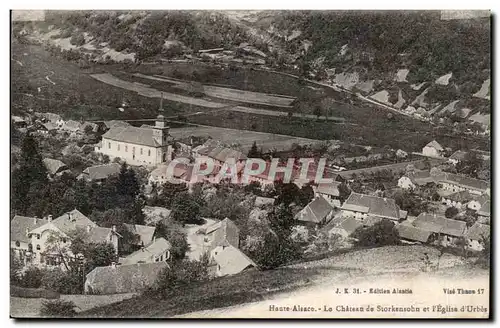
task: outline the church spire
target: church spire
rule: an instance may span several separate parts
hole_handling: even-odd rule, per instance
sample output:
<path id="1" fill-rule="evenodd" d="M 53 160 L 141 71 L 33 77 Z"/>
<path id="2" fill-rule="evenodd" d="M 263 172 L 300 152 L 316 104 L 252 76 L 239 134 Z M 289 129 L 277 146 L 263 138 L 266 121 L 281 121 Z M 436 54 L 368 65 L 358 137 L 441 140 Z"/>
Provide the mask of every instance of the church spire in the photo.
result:
<path id="1" fill-rule="evenodd" d="M 161 115 L 163 112 L 163 92 L 161 92 L 160 105 L 159 111 Z"/>

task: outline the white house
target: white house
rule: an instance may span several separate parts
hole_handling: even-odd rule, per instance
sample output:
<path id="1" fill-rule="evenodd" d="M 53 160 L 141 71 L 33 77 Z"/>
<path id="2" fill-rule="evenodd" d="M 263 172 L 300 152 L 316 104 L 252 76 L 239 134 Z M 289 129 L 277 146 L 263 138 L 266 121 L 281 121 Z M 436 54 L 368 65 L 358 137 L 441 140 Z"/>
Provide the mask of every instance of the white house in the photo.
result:
<path id="1" fill-rule="evenodd" d="M 155 126 L 147 127 L 119 126 L 112 126 L 102 137 L 102 141 L 95 148 L 96 152 L 108 155 L 112 159 L 118 157 L 124 160 L 131 165 L 157 165 L 171 160 L 173 150 L 172 143 L 172 139 L 169 135 L 169 129 L 163 116 L 159 114 Z"/>
<path id="2" fill-rule="evenodd" d="M 415 188 L 415 184 L 413 182 L 410 178 L 406 176 L 402 176 L 398 181 L 398 187 L 409 190 L 409 189 L 413 189 Z"/>
<path id="3" fill-rule="evenodd" d="M 86 237 L 88 242 L 101 243 L 103 242 L 112 244 L 116 253 L 118 250 L 118 238 L 121 236 L 116 232 L 116 228 L 103 228 L 98 226 L 79 211 L 75 209 L 53 220 L 49 217 L 46 223 L 29 231 L 29 238 L 32 255 L 32 263 L 38 265 L 45 265 L 52 266 L 60 264 L 60 255 L 52 253 L 48 248 L 52 246 L 47 242 L 55 233 L 59 238 L 58 247 L 68 250 L 71 243 L 71 233 L 78 229 L 86 230 Z M 67 255 L 72 256 L 70 250 Z"/>
<path id="4" fill-rule="evenodd" d="M 435 140 L 433 140 L 423 147 L 422 152 L 423 156 L 436 157 L 441 157 L 443 156 L 444 148 Z"/>
<path id="5" fill-rule="evenodd" d="M 166 239 L 162 238 L 154 238 L 152 243 L 131 254 L 124 258 L 121 262 L 122 265 L 126 265 L 142 263 L 150 263 L 166 261 L 170 259 L 170 253 L 171 245 Z"/>
<path id="6" fill-rule="evenodd" d="M 49 222 L 47 221 L 49 220 L 32 217 L 19 216 L 17 215 L 11 220 L 10 235 L 11 244 L 10 248 L 14 251 L 14 255 L 25 265 L 31 262 L 32 254 L 32 246 L 31 239 L 28 233 L 32 230 L 42 226 Z"/>

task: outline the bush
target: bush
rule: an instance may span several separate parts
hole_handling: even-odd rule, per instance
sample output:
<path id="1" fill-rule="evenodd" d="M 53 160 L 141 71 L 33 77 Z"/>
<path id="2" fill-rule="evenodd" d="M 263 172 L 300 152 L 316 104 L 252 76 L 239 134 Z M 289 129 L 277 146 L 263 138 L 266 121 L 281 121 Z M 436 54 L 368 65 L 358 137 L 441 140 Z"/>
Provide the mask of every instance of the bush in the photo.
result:
<path id="1" fill-rule="evenodd" d="M 448 218 L 452 218 L 456 216 L 459 212 L 460 211 L 456 208 L 454 207 L 450 207 L 446 209 L 445 213 L 445 217 Z"/>
<path id="2" fill-rule="evenodd" d="M 60 297 L 60 294 L 54 291 L 40 288 L 26 288 L 15 286 L 11 286 L 10 289 L 10 294 L 12 297 L 33 298 L 57 299 L 61 298 Z"/>
<path id="3" fill-rule="evenodd" d="M 63 294 L 83 294 L 83 279 L 81 275 L 77 272 L 73 271 L 65 272 L 58 268 L 49 271 L 43 276 L 42 281 L 42 286 L 47 289 Z"/>
<path id="4" fill-rule="evenodd" d="M 399 236 L 395 228 L 394 223 L 387 219 L 383 219 L 383 220 L 374 224 L 373 226 L 364 228 L 359 228 L 354 232 L 353 237 L 357 239 L 356 245 L 360 246 L 369 247 L 376 247 L 390 245 L 398 245 L 400 241 Z"/>
<path id="5" fill-rule="evenodd" d="M 66 318 L 75 316 L 76 312 L 75 309 L 76 305 L 71 301 L 56 300 L 58 301 L 54 301 L 48 302 L 46 301 L 42 303 L 42 307 L 40 311 L 40 315 L 46 317 L 51 317 Z"/>
<path id="6" fill-rule="evenodd" d="M 43 271 L 36 267 L 29 267 L 20 278 L 19 284 L 21 287 L 30 288 L 40 288 L 42 284 L 42 280 L 44 273 Z"/>
<path id="7" fill-rule="evenodd" d="M 207 280 L 209 279 L 208 268 L 208 255 L 205 254 L 200 261 L 186 260 L 176 262 L 171 268 L 169 267 L 165 268 L 160 274 L 156 284 L 156 292 L 161 296 L 165 297 L 174 289 L 184 286 L 193 282 Z"/>

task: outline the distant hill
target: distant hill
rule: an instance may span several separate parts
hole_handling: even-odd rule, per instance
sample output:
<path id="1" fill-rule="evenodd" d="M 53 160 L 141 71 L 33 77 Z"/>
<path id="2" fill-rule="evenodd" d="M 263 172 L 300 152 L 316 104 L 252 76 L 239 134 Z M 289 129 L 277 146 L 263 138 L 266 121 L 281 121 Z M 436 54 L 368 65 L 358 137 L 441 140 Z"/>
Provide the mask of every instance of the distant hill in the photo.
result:
<path id="1" fill-rule="evenodd" d="M 67 49 L 86 52 L 91 60 L 100 52 L 97 61 L 138 61 L 161 57 L 172 58 L 187 53 L 197 53 L 200 49 L 222 48 L 233 51 L 244 42 L 266 55 L 265 62 L 267 66 L 295 70 L 297 75 L 337 84 L 410 112 L 418 110 L 425 118 L 438 114 L 464 120 L 473 115 L 487 115 L 490 111 L 490 20 L 482 11 L 477 14 L 427 11 L 215 11 L 46 11 L 44 22 L 14 22 L 14 34 L 26 34 Z M 452 111 L 441 110 L 458 99 Z"/>

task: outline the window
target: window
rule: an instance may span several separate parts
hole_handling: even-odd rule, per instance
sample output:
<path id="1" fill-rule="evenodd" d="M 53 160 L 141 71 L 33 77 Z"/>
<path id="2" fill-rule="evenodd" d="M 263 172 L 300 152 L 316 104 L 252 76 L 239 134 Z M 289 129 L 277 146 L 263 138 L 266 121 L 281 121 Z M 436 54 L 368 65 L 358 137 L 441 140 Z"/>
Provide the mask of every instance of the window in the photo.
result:
<path id="1" fill-rule="evenodd" d="M 155 262 L 158 262 L 160 260 L 157 258 L 156 257 Z"/>
<path id="2" fill-rule="evenodd" d="M 163 261 L 163 255 L 160 256 L 160 261 Z"/>
<path id="3" fill-rule="evenodd" d="M 20 247 L 20 242 L 18 241 L 15 242 L 16 247 Z"/>
<path id="4" fill-rule="evenodd" d="M 143 150 L 144 149 L 140 148 L 140 154 L 143 155 Z"/>
<path id="5" fill-rule="evenodd" d="M 37 234 L 37 239 L 39 240 L 41 236 L 39 235 L 41 234 Z"/>
<path id="6" fill-rule="evenodd" d="M 148 150 L 148 156 L 151 156 L 151 150 Z"/>
<path id="7" fill-rule="evenodd" d="M 39 250 L 41 249 L 40 245 L 38 244 L 37 243 L 36 249 Z"/>
<path id="8" fill-rule="evenodd" d="M 118 144 L 117 146 L 117 150 L 120 151 L 120 145 Z"/>
<path id="9" fill-rule="evenodd" d="M 125 145 L 125 152 L 128 152 L 128 147 L 129 146 Z"/>
<path id="10" fill-rule="evenodd" d="M 108 142 L 108 149 L 111 149 L 111 144 L 112 143 Z"/>
<path id="11" fill-rule="evenodd" d="M 132 152 L 135 153 L 135 145 L 132 149 Z"/>
<path id="12" fill-rule="evenodd" d="M 111 242 L 112 240 L 112 234 L 110 234 L 109 239 Z"/>
<path id="13" fill-rule="evenodd" d="M 68 241 L 64 238 L 62 238 L 62 242 L 65 243 Z"/>

